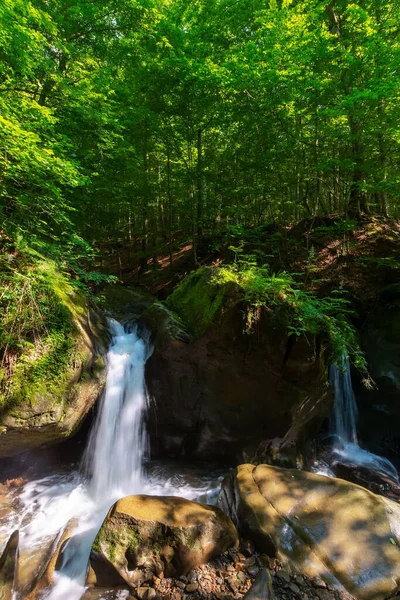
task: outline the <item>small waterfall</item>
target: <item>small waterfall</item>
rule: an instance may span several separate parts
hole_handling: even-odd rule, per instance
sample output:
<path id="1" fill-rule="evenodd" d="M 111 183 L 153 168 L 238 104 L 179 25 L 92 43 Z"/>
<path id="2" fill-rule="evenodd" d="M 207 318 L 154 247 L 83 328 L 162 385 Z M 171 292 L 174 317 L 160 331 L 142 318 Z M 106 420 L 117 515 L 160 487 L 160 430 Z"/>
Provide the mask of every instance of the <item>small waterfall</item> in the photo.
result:
<path id="1" fill-rule="evenodd" d="M 117 498 L 140 491 L 142 484 L 142 467 L 146 444 L 146 439 L 143 424 L 143 413 L 146 407 L 144 372 L 145 363 L 151 352 L 147 340 L 138 337 L 135 325 L 127 333 L 122 324 L 109 318 L 109 325 L 112 336 L 112 341 L 107 358 L 107 384 L 99 409 L 99 414 L 91 434 L 84 458 L 84 468 L 91 476 L 90 488 L 94 500 L 102 501 L 106 498 Z"/>
<path id="2" fill-rule="evenodd" d="M 358 410 L 352 386 L 349 361 L 343 361 L 340 367 L 334 364 L 330 366 L 329 375 L 329 379 L 334 391 L 334 404 L 330 422 L 331 433 L 335 436 L 335 444 L 341 445 L 351 443 L 357 444 L 357 422 Z"/>
<path id="3" fill-rule="evenodd" d="M 374 454 L 360 447 L 358 443 L 357 432 L 357 422 L 358 410 L 352 386 L 349 361 L 343 359 L 341 366 L 331 365 L 329 373 L 330 381 L 334 391 L 334 404 L 330 420 L 330 430 L 334 437 L 333 448 L 334 459 L 355 466 L 361 466 L 377 473 L 385 474 L 395 481 L 399 481 L 398 473 L 393 464 L 387 459 Z"/>

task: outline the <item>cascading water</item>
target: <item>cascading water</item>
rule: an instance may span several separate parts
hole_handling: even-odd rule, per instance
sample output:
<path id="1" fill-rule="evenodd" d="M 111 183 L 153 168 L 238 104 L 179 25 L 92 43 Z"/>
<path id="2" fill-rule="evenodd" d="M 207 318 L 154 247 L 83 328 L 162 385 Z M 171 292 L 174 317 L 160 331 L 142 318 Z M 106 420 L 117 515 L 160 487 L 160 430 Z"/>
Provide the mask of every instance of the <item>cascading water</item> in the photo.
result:
<path id="1" fill-rule="evenodd" d="M 334 364 L 330 366 L 329 374 L 329 378 L 334 391 L 334 404 L 331 417 L 330 428 L 332 433 L 335 437 L 335 443 L 341 445 L 351 443 L 357 444 L 357 418 L 358 412 L 355 398 L 352 387 L 350 370 L 348 360 L 346 364 L 344 360 L 340 368 Z"/>
<path id="2" fill-rule="evenodd" d="M 151 352 L 148 341 L 138 337 L 134 328 L 131 332 L 126 332 L 123 326 L 115 320 L 108 320 L 113 340 L 108 356 L 107 386 L 101 403 L 99 415 L 91 434 L 84 459 L 85 470 L 91 475 L 90 489 L 94 499 L 100 501 L 105 498 L 120 497 L 140 490 L 142 486 L 143 457 L 145 450 L 145 435 L 142 416 L 146 405 L 144 374 L 145 363 Z"/>
<path id="3" fill-rule="evenodd" d="M 39 566 L 43 551 L 65 527 L 73 517 L 76 521 L 72 536 L 63 549 L 61 568 L 55 575 L 55 585 L 42 596 L 48 600 L 79 600 L 85 592 L 85 577 L 91 546 L 99 528 L 110 506 L 120 497 L 136 493 L 177 495 L 206 502 L 211 500 L 222 477 L 219 473 L 212 476 L 189 472 L 191 481 L 197 481 L 198 485 L 188 484 L 181 469 L 171 477 L 166 465 L 154 465 L 152 474 L 142 472 L 146 447 L 146 437 L 143 425 L 143 414 L 147 403 L 145 390 L 144 373 L 145 363 L 152 351 L 145 333 L 140 337 L 134 325 L 127 330 L 117 321 L 110 319 L 109 324 L 112 340 L 107 357 L 107 384 L 84 456 L 82 473 L 59 474 L 26 484 L 18 498 L 19 508 L 0 528 L 0 537 L 4 542 L 13 530 L 20 529 L 20 545 L 21 565 L 30 578 Z M 17 595 L 14 600 L 22 600 L 23 594 Z"/>
<path id="4" fill-rule="evenodd" d="M 358 413 L 356 401 L 352 386 L 349 361 L 343 360 L 341 366 L 331 365 L 330 370 L 330 381 L 334 391 L 334 404 L 330 421 L 330 429 L 334 439 L 333 446 L 334 460 L 339 460 L 352 465 L 365 467 L 372 471 L 386 475 L 390 478 L 399 481 L 398 473 L 392 463 L 387 459 L 376 455 L 360 447 L 357 438 L 357 417 Z"/>
<path id="5" fill-rule="evenodd" d="M 143 488 L 142 470 L 145 441 L 142 416 L 146 405 L 144 374 L 145 363 L 151 351 L 148 341 L 138 337 L 135 326 L 128 331 L 117 321 L 110 318 L 109 325 L 112 341 L 107 358 L 107 380 L 105 392 L 101 401 L 98 417 L 91 433 L 84 459 L 84 470 L 92 475 L 88 487 L 88 492 L 95 506 L 95 512 L 90 522 L 78 527 L 75 534 L 67 544 L 63 552 L 62 562 L 56 585 L 47 597 L 52 600 L 78 600 L 83 595 L 86 570 L 92 544 L 101 523 L 110 505 L 120 497 L 141 492 Z"/>

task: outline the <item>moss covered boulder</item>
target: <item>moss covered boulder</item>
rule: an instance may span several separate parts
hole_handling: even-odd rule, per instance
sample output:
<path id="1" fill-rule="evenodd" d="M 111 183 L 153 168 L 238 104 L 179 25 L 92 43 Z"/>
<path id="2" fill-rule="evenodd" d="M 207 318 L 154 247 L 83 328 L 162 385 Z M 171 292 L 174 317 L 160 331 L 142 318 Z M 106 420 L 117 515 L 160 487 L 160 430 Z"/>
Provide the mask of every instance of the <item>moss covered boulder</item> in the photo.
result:
<path id="1" fill-rule="evenodd" d="M 35 254 L 33 258 L 28 254 L 19 253 L 14 261 L 19 264 L 11 271 L 0 271 L 0 277 L 4 292 L 1 299 L 0 372 L 0 457 L 11 456 L 64 439 L 74 433 L 91 407 L 98 398 L 105 383 L 105 366 L 104 355 L 108 342 L 107 326 L 104 318 L 95 307 L 54 263 Z"/>
<path id="2" fill-rule="evenodd" d="M 111 508 L 93 544 L 88 581 L 92 583 L 102 579 L 105 564 L 111 565 L 129 585 L 135 586 L 142 581 L 148 571 L 158 575 L 162 573 L 167 577 L 178 577 L 186 574 L 194 567 L 207 562 L 230 548 L 238 545 L 238 541 L 236 529 L 231 520 L 218 508 L 200 504 L 176 497 L 162 497 L 138 495 L 121 499 Z"/>
<path id="3" fill-rule="evenodd" d="M 236 471 L 225 480 L 219 501 L 220 506 L 232 516 L 243 536 L 254 541 L 258 550 L 285 564 L 289 570 L 302 573 L 311 578 L 323 579 L 327 584 L 346 591 L 361 600 L 381 600 L 395 596 L 398 592 L 400 579 L 400 541 L 398 530 L 400 515 L 400 505 L 349 482 L 297 470 L 260 465 L 240 465 Z"/>
<path id="4" fill-rule="evenodd" d="M 167 307 L 179 315 L 192 335 L 191 340 L 164 338 L 164 344 L 157 346 L 146 364 L 146 382 L 152 400 L 147 416 L 147 428 L 151 437 L 151 450 L 154 455 L 209 459 L 222 458 L 243 460 L 243 449 L 251 457 L 262 440 L 280 438 L 283 444 L 290 449 L 296 461 L 296 453 L 313 432 L 317 431 L 322 421 L 330 413 L 331 401 L 323 353 L 315 335 L 290 336 L 290 332 L 282 325 L 273 310 L 262 308 L 251 313 L 254 319 L 250 333 L 246 330 L 250 313 L 246 309 L 246 298 L 238 284 L 228 278 L 215 278 L 216 268 L 203 268 L 188 276 L 166 301 Z"/>

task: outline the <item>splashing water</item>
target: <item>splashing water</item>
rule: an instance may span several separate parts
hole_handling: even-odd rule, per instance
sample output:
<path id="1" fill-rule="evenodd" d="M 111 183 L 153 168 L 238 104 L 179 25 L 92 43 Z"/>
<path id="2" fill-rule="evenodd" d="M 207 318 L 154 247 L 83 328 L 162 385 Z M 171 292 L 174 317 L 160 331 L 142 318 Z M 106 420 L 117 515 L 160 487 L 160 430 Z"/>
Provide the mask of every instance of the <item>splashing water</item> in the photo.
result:
<path id="1" fill-rule="evenodd" d="M 113 344 L 108 354 L 107 386 L 101 403 L 99 416 L 90 437 L 88 447 L 84 457 L 85 471 L 93 473 L 90 487 L 93 498 L 98 501 L 107 498 L 119 498 L 139 491 L 142 486 L 142 470 L 145 447 L 145 436 L 142 417 L 146 406 L 144 375 L 145 362 L 151 353 L 148 342 L 138 337 L 135 330 L 127 334 L 123 326 L 115 320 L 110 320 L 110 327 L 113 338 Z"/>
<path id="2" fill-rule="evenodd" d="M 47 590 L 43 597 L 49 600 L 80 600 L 85 591 L 85 578 L 91 547 L 98 530 L 110 507 L 117 499 L 130 494 L 143 493 L 156 495 L 175 494 L 191 499 L 212 500 L 222 476 L 197 476 L 191 472 L 191 484 L 186 483 L 184 475 L 176 473 L 170 478 L 167 466 L 157 466 L 150 472 L 144 472 L 146 444 L 146 436 L 143 424 L 143 416 L 147 403 L 144 376 L 145 363 L 151 352 L 148 337 L 139 337 L 134 326 L 127 331 L 116 321 L 110 318 L 109 323 L 112 339 L 107 358 L 107 384 L 83 459 L 83 473 L 59 474 L 26 484 L 19 497 L 19 509 L 0 529 L 3 540 L 15 529 L 20 529 L 20 556 L 26 579 L 33 575 L 39 562 L 32 559 L 38 552 L 43 559 L 43 548 L 50 549 L 54 540 L 72 518 L 77 519 L 72 536 L 63 549 L 61 568 L 55 575 L 55 584 L 51 590 Z M 17 594 L 14 600 L 22 600 L 23 596 Z"/>

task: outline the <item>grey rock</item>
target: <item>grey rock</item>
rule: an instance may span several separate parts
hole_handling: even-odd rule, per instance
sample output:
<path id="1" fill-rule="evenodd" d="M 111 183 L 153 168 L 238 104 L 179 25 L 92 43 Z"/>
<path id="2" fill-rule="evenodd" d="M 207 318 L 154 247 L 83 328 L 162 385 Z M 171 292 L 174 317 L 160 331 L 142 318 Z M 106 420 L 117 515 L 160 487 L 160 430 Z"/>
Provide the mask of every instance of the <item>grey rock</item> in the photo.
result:
<path id="1" fill-rule="evenodd" d="M 270 573 L 266 569 L 262 569 L 258 574 L 252 586 L 246 594 L 244 595 L 243 600 L 275 600 L 275 595 L 272 586 L 272 579 Z"/>

